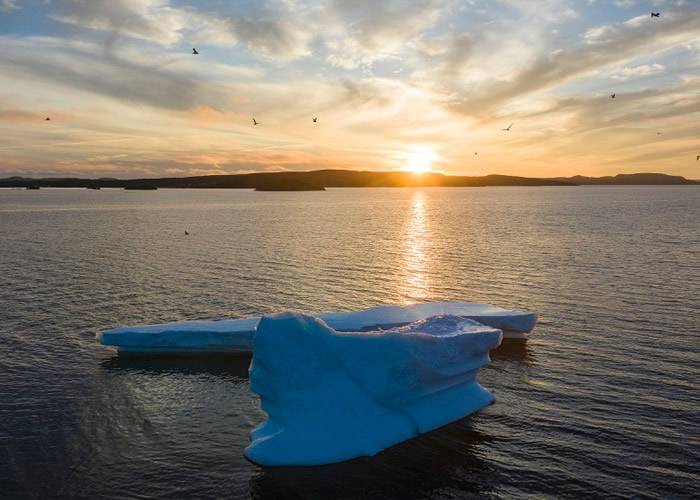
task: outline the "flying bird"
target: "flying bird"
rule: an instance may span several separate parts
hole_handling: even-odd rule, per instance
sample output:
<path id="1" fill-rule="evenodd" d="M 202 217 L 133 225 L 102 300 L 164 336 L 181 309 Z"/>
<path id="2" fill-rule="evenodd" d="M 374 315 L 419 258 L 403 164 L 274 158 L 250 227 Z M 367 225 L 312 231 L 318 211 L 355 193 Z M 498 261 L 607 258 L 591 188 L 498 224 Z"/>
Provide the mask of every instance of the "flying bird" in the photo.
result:
<path id="1" fill-rule="evenodd" d="M 189 235 L 190 234 L 186 229 L 184 232 L 185 235 Z"/>
<path id="2" fill-rule="evenodd" d="M 313 117 L 313 123 L 317 123 L 317 117 Z"/>
<path id="3" fill-rule="evenodd" d="M 504 131 L 510 131 L 512 126 L 513 126 L 513 124 L 512 122 L 509 126 L 501 130 Z"/>
<path id="4" fill-rule="evenodd" d="M 195 49 L 197 48 L 193 48 L 192 50 L 192 54 L 195 55 L 199 55 L 199 52 Z"/>
<path id="5" fill-rule="evenodd" d="M 662 134 L 662 132 L 658 131 L 657 132 L 657 136 L 663 135 Z"/>
<path id="6" fill-rule="evenodd" d="M 616 95 L 616 93 L 614 93 L 609 96 L 613 99 L 615 99 Z"/>
<path id="7" fill-rule="evenodd" d="M 51 120 L 50 117 L 46 117 L 45 120 L 46 121 L 50 121 Z"/>
<path id="8" fill-rule="evenodd" d="M 252 119 L 254 127 L 255 126 L 256 126 L 262 123 L 259 122 L 258 123 L 254 117 Z"/>
<path id="9" fill-rule="evenodd" d="M 696 157 L 696 161 L 699 161 L 700 159 L 700 155 L 697 155 Z"/>
<path id="10" fill-rule="evenodd" d="M 653 17 L 659 18 L 660 16 L 660 12 L 654 13 L 655 12 L 651 12 L 651 18 L 655 18 Z"/>

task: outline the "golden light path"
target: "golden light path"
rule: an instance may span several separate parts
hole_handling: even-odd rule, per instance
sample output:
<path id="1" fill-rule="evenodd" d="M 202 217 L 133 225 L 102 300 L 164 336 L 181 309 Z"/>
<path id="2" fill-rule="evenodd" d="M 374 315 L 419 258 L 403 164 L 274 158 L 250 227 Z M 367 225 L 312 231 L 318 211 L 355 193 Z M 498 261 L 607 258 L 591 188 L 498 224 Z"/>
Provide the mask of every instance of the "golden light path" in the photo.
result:
<path id="1" fill-rule="evenodd" d="M 430 264 L 427 250 L 429 246 L 431 237 L 426 208 L 425 193 L 421 190 L 417 190 L 413 194 L 406 220 L 404 234 L 404 271 L 405 275 L 401 285 L 401 295 L 404 303 L 412 303 L 422 301 L 428 298 L 430 282 L 429 277 L 429 270 Z"/>

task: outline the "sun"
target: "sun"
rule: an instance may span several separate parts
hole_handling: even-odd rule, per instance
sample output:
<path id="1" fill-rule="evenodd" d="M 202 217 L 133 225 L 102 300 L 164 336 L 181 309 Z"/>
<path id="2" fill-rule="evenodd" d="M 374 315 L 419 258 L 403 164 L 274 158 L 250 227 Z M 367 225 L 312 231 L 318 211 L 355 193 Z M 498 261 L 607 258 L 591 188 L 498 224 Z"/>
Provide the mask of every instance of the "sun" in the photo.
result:
<path id="1" fill-rule="evenodd" d="M 417 148 L 405 154 L 405 159 L 402 170 L 420 174 L 432 171 L 432 165 L 436 158 L 436 156 L 433 150 L 426 148 Z"/>

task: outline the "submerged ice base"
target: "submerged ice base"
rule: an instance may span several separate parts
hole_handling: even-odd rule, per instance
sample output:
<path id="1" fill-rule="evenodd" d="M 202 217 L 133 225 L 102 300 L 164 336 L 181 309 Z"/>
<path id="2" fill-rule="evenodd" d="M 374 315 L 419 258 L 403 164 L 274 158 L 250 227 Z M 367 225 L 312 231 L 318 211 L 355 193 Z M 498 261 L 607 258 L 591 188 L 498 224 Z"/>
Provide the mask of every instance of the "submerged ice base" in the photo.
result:
<path id="1" fill-rule="evenodd" d="M 439 316 L 400 327 L 370 332 L 338 332 L 320 319 L 305 315 L 286 313 L 262 318 L 253 341 L 253 359 L 250 370 L 251 390 L 260 395 L 262 408 L 269 418 L 251 432 L 252 441 L 244 453 L 253 462 L 267 466 L 328 464 L 376 454 L 384 449 L 468 415 L 491 403 L 494 397 L 476 381 L 477 370 L 490 361 L 489 351 L 500 344 L 502 337 L 500 330 L 458 316 Z"/>
<path id="2" fill-rule="evenodd" d="M 98 333 L 98 338 L 103 345 L 115 346 L 123 353 L 209 353 L 250 352 L 252 339 L 261 317 L 214 321 L 193 321 L 118 328 Z M 452 315 L 477 321 L 482 324 L 503 330 L 504 339 L 526 339 L 537 322 L 537 313 L 509 310 L 487 304 L 468 302 L 433 302 L 401 306 L 380 306 L 361 311 L 321 313 L 317 315 L 333 329 L 343 331 L 364 331 L 391 328 L 438 315 Z"/>

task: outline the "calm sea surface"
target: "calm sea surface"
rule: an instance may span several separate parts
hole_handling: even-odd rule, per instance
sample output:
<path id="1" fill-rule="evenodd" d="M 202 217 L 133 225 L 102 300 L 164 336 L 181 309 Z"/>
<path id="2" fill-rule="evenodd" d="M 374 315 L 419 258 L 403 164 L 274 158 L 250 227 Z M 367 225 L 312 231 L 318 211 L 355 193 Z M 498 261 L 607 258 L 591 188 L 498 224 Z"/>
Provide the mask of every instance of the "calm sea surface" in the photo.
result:
<path id="1" fill-rule="evenodd" d="M 700 461 L 700 187 L 580 187 L 574 188 L 335 189 L 324 192 L 269 193 L 235 190 L 162 190 L 151 192 L 112 190 L 0 190 L 0 497 L 141 498 L 179 497 L 350 498 L 579 497 L 583 496 L 680 498 L 698 496 Z M 248 387 L 246 357 L 200 360 L 121 359 L 95 342 L 95 331 L 126 324 L 233 317 L 286 310 L 351 310 L 381 304 L 444 299 L 479 301 L 540 312 L 540 322 L 529 343 L 494 351 L 492 364 L 480 372 L 480 382 L 496 394 L 496 403 L 475 415 L 369 458 L 327 467 L 264 469 L 248 463 L 242 455 L 250 429 L 264 417 Z"/>

